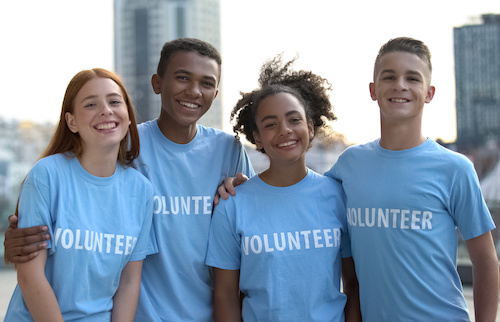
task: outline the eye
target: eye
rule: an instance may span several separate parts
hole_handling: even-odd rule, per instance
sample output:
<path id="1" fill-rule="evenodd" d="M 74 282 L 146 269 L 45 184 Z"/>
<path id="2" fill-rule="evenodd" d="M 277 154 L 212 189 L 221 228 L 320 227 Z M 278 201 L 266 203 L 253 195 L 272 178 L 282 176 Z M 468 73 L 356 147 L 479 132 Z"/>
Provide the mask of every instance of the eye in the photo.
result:
<path id="1" fill-rule="evenodd" d="M 112 100 L 110 100 L 109 104 L 114 105 L 118 105 L 122 103 L 120 100 L 114 99 Z"/>
<path id="2" fill-rule="evenodd" d="M 302 121 L 302 118 L 298 117 L 294 117 L 290 119 L 290 123 L 298 123 Z"/>
<path id="3" fill-rule="evenodd" d="M 394 77 L 391 75 L 387 75 L 389 76 L 385 76 L 381 79 L 386 80 L 392 80 Z"/>
<path id="4" fill-rule="evenodd" d="M 184 81 L 188 80 L 188 78 L 186 76 L 180 75 L 176 77 L 178 78 L 177 79 Z"/>
<path id="5" fill-rule="evenodd" d="M 96 104 L 94 103 L 86 103 L 88 104 L 84 105 L 84 108 L 89 109 L 96 107 Z"/>
<path id="6" fill-rule="evenodd" d="M 203 82 L 203 84 L 204 86 L 214 88 L 215 86 L 216 85 L 212 82 L 210 82 L 206 81 L 208 82 Z"/>
<path id="7" fill-rule="evenodd" d="M 265 129 L 269 129 L 273 127 L 275 127 L 273 126 L 277 123 L 271 122 L 269 123 L 267 123 L 263 125 Z"/>

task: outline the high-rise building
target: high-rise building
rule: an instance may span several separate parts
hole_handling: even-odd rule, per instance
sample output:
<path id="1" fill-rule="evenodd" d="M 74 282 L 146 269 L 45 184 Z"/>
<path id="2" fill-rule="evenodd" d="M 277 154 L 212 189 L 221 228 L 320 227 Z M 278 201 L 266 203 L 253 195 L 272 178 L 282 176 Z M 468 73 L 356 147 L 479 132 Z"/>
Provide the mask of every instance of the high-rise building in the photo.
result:
<path id="1" fill-rule="evenodd" d="M 115 70 L 122 78 L 133 100 L 138 113 L 139 123 L 159 117 L 161 105 L 160 96 L 155 94 L 151 85 L 151 77 L 156 71 L 162 47 L 165 42 L 178 38 L 188 37 L 201 39 L 208 42 L 220 51 L 220 11 L 219 0 L 114 0 L 115 59 Z M 222 125 L 222 111 L 220 93 L 210 109 L 198 123 L 220 129 Z"/>
<path id="2" fill-rule="evenodd" d="M 463 149 L 469 147 L 481 145 L 489 140 L 500 141 L 500 14 L 486 14 L 481 16 L 482 24 L 467 25 L 460 27 L 454 28 L 454 45 L 456 88 L 457 141 L 458 147 Z"/>

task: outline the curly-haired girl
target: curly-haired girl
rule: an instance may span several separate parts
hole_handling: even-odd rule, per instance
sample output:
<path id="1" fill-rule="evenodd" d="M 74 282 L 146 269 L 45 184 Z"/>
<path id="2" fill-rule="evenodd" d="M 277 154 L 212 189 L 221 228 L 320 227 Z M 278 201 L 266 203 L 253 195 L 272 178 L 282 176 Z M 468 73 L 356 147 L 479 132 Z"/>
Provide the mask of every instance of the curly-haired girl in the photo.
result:
<path id="1" fill-rule="evenodd" d="M 350 251 L 345 210 L 345 198 L 340 184 L 305 167 L 305 155 L 316 133 L 330 131 L 327 121 L 336 119 L 328 95 L 331 86 L 327 80 L 309 71 L 295 71 L 291 68 L 294 60 L 282 64 L 281 55 L 263 65 L 259 79 L 259 88 L 249 93 L 244 93 L 230 115 L 235 122 L 234 129 L 236 133 L 244 134 L 248 140 L 269 157 L 269 168 L 236 188 L 236 195 L 228 200 L 221 200 L 213 215 L 206 263 L 214 268 L 215 280 L 215 318 L 219 321 L 286 321 L 343 321 L 345 317 L 344 310 L 359 318 L 359 307 L 357 299 L 357 283 Z M 344 294 L 340 290 L 341 269 L 344 281 Z M 240 289 L 245 298 L 240 301 Z"/>

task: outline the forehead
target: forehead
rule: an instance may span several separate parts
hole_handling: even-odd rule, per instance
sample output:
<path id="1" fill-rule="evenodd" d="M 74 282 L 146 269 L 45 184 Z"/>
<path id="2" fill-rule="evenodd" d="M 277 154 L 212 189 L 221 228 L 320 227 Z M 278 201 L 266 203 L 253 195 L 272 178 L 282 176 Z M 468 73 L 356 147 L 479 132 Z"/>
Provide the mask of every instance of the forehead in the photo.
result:
<path id="1" fill-rule="evenodd" d="M 123 95 L 120 87 L 114 80 L 107 78 L 96 77 L 98 78 L 93 78 L 86 82 L 79 91 L 76 96 L 77 102 L 79 98 L 84 98 L 91 95 L 103 95 L 116 94 Z"/>
<path id="2" fill-rule="evenodd" d="M 165 73 L 175 73 L 179 71 L 185 71 L 194 74 L 206 77 L 213 77 L 219 80 L 220 76 L 220 70 L 217 62 L 213 59 L 207 56 L 202 55 L 195 51 L 176 51 L 170 55 L 166 66 Z"/>
<path id="3" fill-rule="evenodd" d="M 257 117 L 261 116 L 270 115 L 277 115 L 283 113 L 285 114 L 292 111 L 296 111 L 300 113 L 305 114 L 305 110 L 299 100 L 293 94 L 282 92 L 265 97 L 261 102 L 258 107 L 257 113 Z"/>
<path id="4" fill-rule="evenodd" d="M 403 73 L 417 73 L 422 75 L 429 79 L 430 75 L 430 71 L 426 63 L 422 60 L 415 54 L 406 52 L 391 52 L 382 56 L 377 64 L 375 72 L 376 72 L 375 77 L 377 77 L 381 74 L 386 72 Z"/>

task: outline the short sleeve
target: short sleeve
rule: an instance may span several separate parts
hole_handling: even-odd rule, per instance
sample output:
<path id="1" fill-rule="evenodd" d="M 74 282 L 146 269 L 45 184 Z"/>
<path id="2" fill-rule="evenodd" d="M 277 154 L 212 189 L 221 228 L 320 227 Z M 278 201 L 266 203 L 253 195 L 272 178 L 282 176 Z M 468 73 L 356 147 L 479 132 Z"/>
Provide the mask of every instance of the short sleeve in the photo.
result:
<path id="1" fill-rule="evenodd" d="M 241 263 L 241 240 L 236 236 L 229 222 L 223 202 L 215 208 L 210 228 L 208 248 L 206 261 L 206 265 L 222 269 L 233 270 L 239 270 Z"/>

